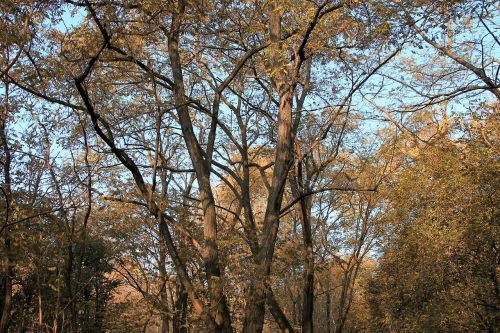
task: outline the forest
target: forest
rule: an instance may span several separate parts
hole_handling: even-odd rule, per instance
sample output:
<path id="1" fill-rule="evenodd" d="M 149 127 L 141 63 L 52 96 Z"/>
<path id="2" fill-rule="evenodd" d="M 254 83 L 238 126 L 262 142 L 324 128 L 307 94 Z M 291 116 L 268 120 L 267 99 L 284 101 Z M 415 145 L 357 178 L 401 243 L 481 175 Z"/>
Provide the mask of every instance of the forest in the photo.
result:
<path id="1" fill-rule="evenodd" d="M 491 0 L 1 0 L 0 13 L 0 333 L 211 333 L 500 332 L 500 2 Z"/>

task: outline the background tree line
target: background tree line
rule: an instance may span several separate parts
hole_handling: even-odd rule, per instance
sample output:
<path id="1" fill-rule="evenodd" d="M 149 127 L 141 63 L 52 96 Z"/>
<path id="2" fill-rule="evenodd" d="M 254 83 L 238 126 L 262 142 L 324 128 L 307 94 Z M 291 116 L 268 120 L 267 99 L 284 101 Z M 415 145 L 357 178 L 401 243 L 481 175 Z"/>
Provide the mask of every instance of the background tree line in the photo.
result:
<path id="1" fill-rule="evenodd" d="M 409 332 L 496 332 L 500 326 L 498 190 L 499 186 L 498 137 L 500 86 L 499 4 L 494 1 L 271 1 L 219 1 L 7 0 L 0 3 L 0 143 L 2 175 L 0 202 L 0 333 L 7 332 Z"/>

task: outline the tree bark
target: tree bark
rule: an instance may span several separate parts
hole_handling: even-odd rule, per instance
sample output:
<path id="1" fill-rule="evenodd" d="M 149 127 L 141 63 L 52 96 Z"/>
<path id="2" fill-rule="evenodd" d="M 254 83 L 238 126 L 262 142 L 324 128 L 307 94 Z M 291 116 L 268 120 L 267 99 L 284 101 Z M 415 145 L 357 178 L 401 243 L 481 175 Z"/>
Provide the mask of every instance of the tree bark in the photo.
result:
<path id="1" fill-rule="evenodd" d="M 247 296 L 247 303 L 243 329 L 243 333 L 258 333 L 262 332 L 265 313 L 266 291 L 266 282 L 270 274 L 276 239 L 279 227 L 280 211 L 286 179 L 291 165 L 291 160 L 293 143 L 292 128 L 292 110 L 294 85 L 288 83 L 280 55 L 281 49 L 281 17 L 273 3 L 269 8 L 269 30 L 271 42 L 271 54 L 270 65 L 273 71 L 272 80 L 274 86 L 280 97 L 277 124 L 277 142 L 272 180 L 265 212 L 262 234 L 260 238 L 259 251 L 255 259 L 255 270 L 250 278 Z"/>
<path id="2" fill-rule="evenodd" d="M 280 97 L 280 108 L 278 118 L 278 138 L 271 188 L 267 203 L 263 229 L 261 238 L 259 251 L 256 258 L 255 271 L 251 278 L 248 291 L 243 333 L 258 333 L 262 332 L 265 312 L 266 292 L 266 288 L 265 283 L 270 274 L 272 261 L 279 224 L 280 211 L 286 179 L 291 165 L 291 159 L 292 137 L 291 133 L 292 113 L 292 94 L 289 89 Z"/>
<path id="3" fill-rule="evenodd" d="M 331 325 L 331 291 L 329 290 L 327 290 L 326 295 L 326 318 L 327 324 L 326 322 L 327 328 L 327 333 L 331 333 L 332 332 Z M 329 288 L 329 285 L 328 286 Z"/>
<path id="4" fill-rule="evenodd" d="M 9 235 L 4 235 L 4 244 L 5 254 L 2 262 L 5 276 L 3 278 L 3 297 L 2 310 L 0 322 L 0 333 L 6 333 L 10 319 L 10 314 L 12 298 L 12 276 L 13 274 L 11 256 L 11 243 Z M 6 233 L 9 231 L 3 231 Z"/>
<path id="5" fill-rule="evenodd" d="M 175 302 L 175 309 L 173 321 L 173 333 L 187 333 L 188 329 L 186 320 L 187 316 L 187 295 L 183 288 L 180 284 L 176 290 L 177 298 Z"/>
<path id="6" fill-rule="evenodd" d="M 7 130 L 7 120 L 9 116 L 9 111 L 8 100 L 9 96 L 8 83 L 5 86 L 5 97 L 3 111 L 0 118 L 0 139 L 4 154 L 3 173 L 5 183 L 2 190 L 5 197 L 6 204 L 4 225 L 3 232 L 3 237 L 4 255 L 2 259 L 3 279 L 3 298 L 0 321 L 0 333 L 6 333 L 10 319 L 10 315 L 12 299 L 12 286 L 13 266 L 11 240 L 8 229 L 6 228 L 9 222 L 10 208 L 12 203 L 11 170 L 12 156 L 10 152 L 10 148 L 8 143 Z"/>
<path id="7" fill-rule="evenodd" d="M 226 298 L 223 291 L 223 284 L 218 256 L 217 237 L 217 223 L 215 205 L 215 200 L 212 191 L 210 181 L 210 166 L 204 158 L 204 153 L 196 138 L 190 117 L 186 99 L 179 50 L 179 40 L 182 18 L 185 8 L 185 4 L 184 0 L 179 0 L 178 5 L 178 12 L 173 14 L 171 29 L 168 38 L 168 49 L 174 81 L 174 95 L 176 108 L 182 132 L 195 172 L 199 188 L 203 213 L 204 233 L 205 246 L 203 256 L 210 298 L 210 311 L 217 327 L 217 332 L 232 332 L 232 325 Z"/>
<path id="8" fill-rule="evenodd" d="M 312 234 L 311 219 L 311 196 L 307 197 L 303 195 L 305 190 L 307 192 L 311 190 L 304 184 L 302 173 L 302 162 L 298 162 L 297 167 L 290 182 L 293 196 L 296 198 L 301 198 L 298 202 L 298 213 L 302 226 L 303 245 L 305 253 L 304 262 L 303 280 L 302 303 L 302 317 L 301 321 L 302 333 L 313 333 L 314 291 L 314 258 Z"/>
<path id="9" fill-rule="evenodd" d="M 159 251 L 159 263 L 158 261 L 161 284 L 160 296 L 161 300 L 161 310 L 162 329 L 161 327 L 162 333 L 170 333 L 170 320 L 168 304 L 167 289 L 167 280 L 168 278 L 166 270 L 166 245 L 165 247 L 166 242 L 163 238 L 162 233 L 160 233 L 159 238 L 160 238 Z"/>
<path id="10" fill-rule="evenodd" d="M 282 312 L 281 308 L 277 302 L 271 289 L 268 285 L 267 294 L 267 302 L 270 311 L 273 317 L 283 333 L 293 333 L 295 332 L 286 315 Z"/>

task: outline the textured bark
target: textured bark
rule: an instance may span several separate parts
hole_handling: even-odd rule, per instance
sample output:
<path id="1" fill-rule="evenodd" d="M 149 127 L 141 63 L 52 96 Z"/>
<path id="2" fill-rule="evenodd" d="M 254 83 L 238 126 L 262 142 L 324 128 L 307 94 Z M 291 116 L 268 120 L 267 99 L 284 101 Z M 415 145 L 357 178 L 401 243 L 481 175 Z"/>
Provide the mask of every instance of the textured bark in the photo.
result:
<path id="1" fill-rule="evenodd" d="M 278 141 L 276 151 L 275 163 L 270 191 L 267 203 L 262 234 L 260 241 L 260 247 L 256 259 L 255 271 L 251 279 L 247 296 L 247 306 L 245 311 L 244 332 L 249 333 L 262 332 L 265 310 L 266 292 L 266 288 L 265 284 L 270 272 L 275 245 L 279 224 L 280 210 L 283 196 L 284 186 L 291 163 L 291 155 L 292 139 L 291 130 L 292 108 L 292 93 L 286 92 L 280 99 L 280 108 L 278 118 Z"/>
<path id="2" fill-rule="evenodd" d="M 288 173 L 292 164 L 295 133 L 299 120 L 294 125 L 292 114 L 294 93 L 296 85 L 300 77 L 301 68 L 306 59 L 305 49 L 308 41 L 319 20 L 325 15 L 343 7 L 342 3 L 328 6 L 328 1 L 317 7 L 315 14 L 305 30 L 300 44 L 294 51 L 295 55 L 294 59 L 288 62 L 283 57 L 283 45 L 281 26 L 281 16 L 275 2 L 270 2 L 268 9 L 269 18 L 268 25 L 271 51 L 267 66 L 271 73 L 271 79 L 274 89 L 279 94 L 279 107 L 277 123 L 277 140 L 273 174 L 268 197 L 261 236 L 259 242 L 259 251 L 255 259 L 255 270 L 250 278 L 247 296 L 243 333 L 262 333 L 265 310 L 264 306 L 266 295 L 266 283 L 271 271 L 271 267 L 279 225 L 282 202 L 285 184 L 288 177 Z M 312 283 L 308 272 L 307 289 L 312 288 Z"/>
<path id="3" fill-rule="evenodd" d="M 173 14 L 171 30 L 168 36 L 168 49 L 174 81 L 174 94 L 176 109 L 184 139 L 195 171 L 199 187 L 201 204 L 203 212 L 204 234 L 204 239 L 205 243 L 203 256 L 210 297 L 210 311 L 217 327 L 217 332 L 232 332 L 231 318 L 227 304 L 226 298 L 223 292 L 223 282 L 221 276 L 221 272 L 218 255 L 217 238 L 217 223 L 215 205 L 215 200 L 212 191 L 210 181 L 210 166 L 204 158 L 204 153 L 196 138 L 193 128 L 189 113 L 183 80 L 182 67 L 179 51 L 179 40 L 182 18 L 185 8 L 185 4 L 183 0 L 178 1 L 178 12 Z"/>
<path id="4" fill-rule="evenodd" d="M 281 18 L 273 4 L 269 7 L 269 30 L 271 42 L 271 57 L 270 62 L 274 72 L 272 79 L 276 90 L 280 96 L 279 109 L 277 123 L 277 141 L 274 167 L 271 185 L 267 202 L 262 232 L 260 239 L 259 251 L 255 259 L 255 270 L 250 278 L 247 296 L 243 333 L 258 333 L 262 332 L 265 313 L 266 291 L 266 281 L 269 276 L 279 224 L 280 211 L 286 179 L 291 165 L 291 154 L 293 145 L 292 126 L 293 85 L 287 84 L 286 75 L 279 56 L 281 49 Z"/>
<path id="5" fill-rule="evenodd" d="M 302 305 L 302 314 L 301 325 L 303 333 L 312 333 L 313 331 L 314 294 L 314 261 L 313 244 L 311 222 L 310 218 L 311 214 L 311 197 L 306 197 L 300 189 L 304 189 L 304 183 L 303 185 L 301 162 L 298 163 L 297 171 L 291 181 L 291 187 L 293 196 L 302 198 L 298 202 L 298 214 L 300 218 L 302 226 L 303 244 L 305 252 L 303 278 Z"/>
<path id="6" fill-rule="evenodd" d="M 297 214 L 301 220 L 303 244 L 305 253 L 304 262 L 303 280 L 302 303 L 302 317 L 301 322 L 302 332 L 313 333 L 314 292 L 314 258 L 311 219 L 311 196 L 305 196 L 305 192 L 310 192 L 310 189 L 307 178 L 305 181 L 303 175 L 302 166 L 303 162 L 298 161 L 290 181 L 292 193 L 295 198 L 301 198 L 297 202 Z"/>

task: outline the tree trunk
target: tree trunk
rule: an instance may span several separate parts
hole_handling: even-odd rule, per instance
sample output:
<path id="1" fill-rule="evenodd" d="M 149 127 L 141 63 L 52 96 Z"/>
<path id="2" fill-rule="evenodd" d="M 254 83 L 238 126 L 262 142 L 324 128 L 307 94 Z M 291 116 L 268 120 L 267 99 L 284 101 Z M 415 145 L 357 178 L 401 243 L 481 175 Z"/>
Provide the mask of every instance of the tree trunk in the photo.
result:
<path id="1" fill-rule="evenodd" d="M 331 324 L 331 293 L 329 289 L 326 293 L 326 317 L 327 333 L 332 333 Z"/>
<path id="2" fill-rule="evenodd" d="M 117 147 L 111 130 L 107 124 L 99 121 L 100 115 L 96 111 L 85 87 L 84 82 L 90 72 L 90 70 L 95 63 L 97 57 L 91 59 L 82 75 L 74 79 L 76 88 L 84 103 L 86 113 L 90 116 L 94 129 L 97 134 L 108 146 L 119 161 L 131 172 L 137 187 L 143 196 L 147 200 L 149 212 L 158 219 L 160 232 L 166 244 L 167 249 L 172 259 L 178 277 L 192 303 L 195 313 L 207 324 L 207 331 L 216 331 L 217 326 L 209 311 L 206 311 L 204 304 L 198 297 L 187 273 L 186 267 L 178 253 L 177 249 L 173 241 L 171 233 L 165 220 L 168 216 L 161 211 L 153 198 L 151 189 L 146 184 L 139 168 L 126 152 L 126 151 Z M 109 44 L 109 35 L 103 32 L 104 46 Z M 180 71 L 180 59 L 177 51 L 176 56 L 176 60 Z M 178 40 L 178 30 L 174 34 Z M 106 133 L 102 129 L 101 124 L 105 127 Z M 95 16 L 96 24 L 100 25 Z M 177 68 L 175 65 L 171 68 Z"/>
<path id="3" fill-rule="evenodd" d="M 276 239 L 279 226 L 280 211 L 286 179 L 291 165 L 291 149 L 293 146 L 291 131 L 292 117 L 292 95 L 290 88 L 280 97 L 280 108 L 278 118 L 278 135 L 276 153 L 271 188 L 268 199 L 264 220 L 264 224 L 261 238 L 259 252 L 256 258 L 256 268 L 250 280 L 247 296 L 247 304 L 245 312 L 245 316 L 243 332 L 248 333 L 258 333 L 262 332 L 265 312 L 266 290 L 265 282 L 270 275 L 272 260 L 274 253 Z"/>
<path id="4" fill-rule="evenodd" d="M 302 330 L 303 333 L 313 333 L 313 328 L 314 282 L 314 257 L 312 240 L 311 229 L 311 225 L 309 216 L 305 211 L 309 208 L 305 208 L 306 204 L 305 200 L 301 200 L 301 206 L 304 216 L 302 230 L 303 228 L 303 239 L 305 250 L 304 268 L 303 277 L 303 287 Z"/>
<path id="5" fill-rule="evenodd" d="M 271 288 L 268 286 L 267 293 L 267 302 L 270 311 L 273 317 L 283 333 L 293 333 L 295 332 L 292 326 L 287 318 L 281 309 L 275 298 Z"/>
<path id="6" fill-rule="evenodd" d="M 75 297 L 73 287 L 73 267 L 74 263 L 73 240 L 71 235 L 70 239 L 70 243 L 67 248 L 67 253 L 68 257 L 65 270 L 64 271 L 64 278 L 67 294 L 67 299 L 70 311 L 70 327 L 69 332 L 73 333 L 77 332 L 78 328 L 77 327 L 77 317 Z"/>
<path id="7" fill-rule="evenodd" d="M 161 311 L 162 329 L 161 327 L 162 333 L 170 333 L 170 320 L 168 304 L 167 291 L 167 280 L 168 278 L 166 270 L 166 250 L 165 241 L 161 233 L 159 233 L 160 244 L 159 245 L 159 269 L 161 284 L 160 296 L 161 300 L 161 306 L 160 313 Z"/>
<path id="8" fill-rule="evenodd" d="M 260 239 L 259 251 L 255 259 L 255 270 L 250 278 L 247 295 L 247 302 L 243 329 L 243 333 L 262 333 L 265 312 L 266 290 L 265 283 L 270 274 L 276 239 L 279 226 L 280 212 L 284 188 L 291 162 L 293 142 L 292 129 L 292 110 L 294 85 L 289 83 L 286 76 L 280 55 L 281 49 L 281 18 L 273 3 L 269 7 L 269 30 L 271 42 L 272 54 L 270 61 L 270 66 L 273 70 L 272 79 L 275 90 L 279 93 L 280 99 L 277 126 L 277 141 L 274 167 L 271 185 L 267 202 L 262 232 Z"/>
<path id="9" fill-rule="evenodd" d="M 298 214 L 300 217 L 302 228 L 303 244 L 305 252 L 303 278 L 302 305 L 302 317 L 301 321 L 302 333 L 313 333 L 314 289 L 314 259 L 312 233 L 311 220 L 310 221 L 311 211 L 311 197 L 307 198 L 302 194 L 310 190 L 304 183 L 302 172 L 302 162 L 298 162 L 292 176 L 290 181 L 293 197 L 297 198 L 301 197 L 297 204 L 298 204 Z"/>
<path id="10" fill-rule="evenodd" d="M 2 310 L 0 322 L 0 333 L 6 333 L 10 319 L 10 314 L 12 298 L 12 274 L 13 274 L 11 258 L 11 243 L 10 239 L 8 235 L 5 236 L 4 244 L 5 254 L 2 262 L 5 276 L 3 278 L 3 297 Z M 6 233 L 8 231 L 3 231 Z"/>
<path id="11" fill-rule="evenodd" d="M 187 316 L 187 295 L 183 289 L 182 285 L 178 285 L 176 292 L 177 296 L 175 303 L 175 308 L 173 322 L 173 333 L 188 333 L 186 320 Z"/>
<path id="12" fill-rule="evenodd" d="M 5 86 L 5 98 L 3 111 L 0 120 L 0 137 L 2 148 L 4 154 L 3 173 L 5 183 L 3 191 L 5 196 L 6 203 L 5 216 L 2 227 L 3 235 L 4 257 L 2 258 L 3 280 L 3 298 L 0 321 L 0 333 L 4 333 L 7 332 L 10 316 L 12 297 L 12 284 L 13 268 L 11 242 L 8 227 L 11 204 L 12 204 L 11 169 L 12 157 L 11 155 L 7 137 L 7 121 L 9 114 L 8 100 L 9 96 L 8 83 Z"/>
<path id="13" fill-rule="evenodd" d="M 215 206 L 215 202 L 212 191 L 210 181 L 210 167 L 204 158 L 204 153 L 195 136 L 186 101 L 181 62 L 179 52 L 179 38 L 182 21 L 182 16 L 185 9 L 185 4 L 184 0 L 178 1 L 178 13 L 173 14 L 171 30 L 168 37 L 168 49 L 174 81 L 174 93 L 176 108 L 182 132 L 195 172 L 200 192 L 200 199 L 203 211 L 204 234 L 205 246 L 203 255 L 210 299 L 210 312 L 216 324 L 216 331 L 229 333 L 233 331 L 227 301 L 223 291 L 223 282 L 221 276 L 221 271 L 219 263 L 217 241 L 217 224 Z"/>

